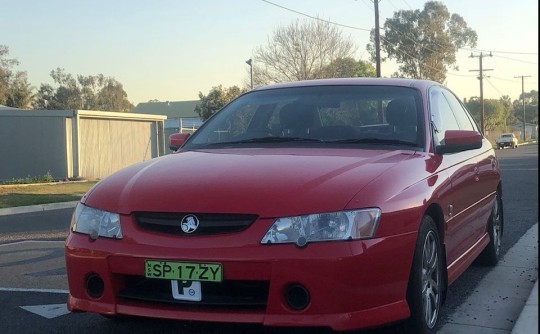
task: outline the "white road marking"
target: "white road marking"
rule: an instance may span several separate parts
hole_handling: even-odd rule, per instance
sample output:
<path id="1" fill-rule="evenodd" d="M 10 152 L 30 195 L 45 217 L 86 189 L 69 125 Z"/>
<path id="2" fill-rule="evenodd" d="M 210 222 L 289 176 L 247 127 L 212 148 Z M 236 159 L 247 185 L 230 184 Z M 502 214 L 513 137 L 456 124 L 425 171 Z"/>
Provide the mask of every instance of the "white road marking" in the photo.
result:
<path id="1" fill-rule="evenodd" d="M 24 306 L 19 306 L 23 309 L 32 313 L 39 315 L 48 319 L 52 319 L 70 313 L 67 308 L 66 304 L 50 304 L 46 305 L 42 305 Z"/>

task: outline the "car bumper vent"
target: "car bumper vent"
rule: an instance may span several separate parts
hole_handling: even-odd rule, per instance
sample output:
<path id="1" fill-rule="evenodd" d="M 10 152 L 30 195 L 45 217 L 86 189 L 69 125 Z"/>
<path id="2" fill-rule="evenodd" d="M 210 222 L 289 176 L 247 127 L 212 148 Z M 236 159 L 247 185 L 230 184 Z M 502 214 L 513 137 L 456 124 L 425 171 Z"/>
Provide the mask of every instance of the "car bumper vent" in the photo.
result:
<path id="1" fill-rule="evenodd" d="M 150 279 L 140 276 L 129 276 L 126 281 L 126 287 L 118 293 L 117 297 L 126 299 L 154 303 L 161 303 L 176 304 L 191 307 L 199 307 L 209 309 L 221 309 L 240 308 L 253 310 L 254 309 L 266 309 L 269 287 L 269 281 L 250 281 L 228 280 L 219 283 L 211 282 L 201 282 L 202 300 L 197 302 L 177 300 L 172 297 L 171 284 L 170 280 L 156 279 Z"/>

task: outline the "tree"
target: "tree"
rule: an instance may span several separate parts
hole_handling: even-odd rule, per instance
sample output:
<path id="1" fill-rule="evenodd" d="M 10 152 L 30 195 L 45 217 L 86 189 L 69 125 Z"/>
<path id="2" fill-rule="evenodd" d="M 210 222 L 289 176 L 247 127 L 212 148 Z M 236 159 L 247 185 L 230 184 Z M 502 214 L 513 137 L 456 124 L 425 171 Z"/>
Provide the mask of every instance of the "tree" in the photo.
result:
<path id="1" fill-rule="evenodd" d="M 503 106 L 504 108 L 504 131 L 507 131 L 508 126 L 516 123 L 516 121 L 513 110 L 513 105 L 511 99 L 508 95 L 504 95 L 506 96 L 502 96 L 499 100 Z"/>
<path id="2" fill-rule="evenodd" d="M 280 27 L 275 30 L 273 36 L 267 40 L 267 45 L 256 48 L 254 55 L 254 85 L 261 85 L 289 81 L 293 81 L 324 78 L 325 68 L 338 59 L 344 59 L 352 56 L 355 51 L 356 47 L 350 38 L 345 38 L 339 29 L 327 22 L 320 20 L 303 21 L 297 20 L 287 26 Z"/>
<path id="3" fill-rule="evenodd" d="M 513 114 L 515 118 L 515 122 L 523 123 L 523 97 L 525 101 L 525 117 L 527 123 L 538 123 L 538 91 L 534 90 L 529 91 L 531 92 L 526 92 L 520 95 L 519 100 L 515 100 L 513 103 Z"/>
<path id="4" fill-rule="evenodd" d="M 466 46 L 476 47 L 477 35 L 475 31 L 468 27 L 464 19 L 459 14 L 450 14 L 447 8 L 442 2 L 430 1 L 425 3 L 424 10 L 403 10 L 395 12 L 392 18 L 388 18 L 383 25 L 384 36 L 381 33 L 381 50 L 387 54 L 386 58 L 395 59 L 399 65 L 399 72 L 393 75 L 420 79 L 430 79 L 441 83 L 445 81 L 448 68 L 457 69 L 456 62 L 456 54 L 459 48 Z M 373 61 L 375 61 L 374 30 L 371 34 L 371 42 L 367 46 Z"/>
<path id="5" fill-rule="evenodd" d="M 9 86 L 7 90 L 7 97 L 5 103 L 5 105 L 12 107 L 24 109 L 30 108 L 32 102 L 35 96 L 32 88 L 28 81 L 27 72 L 17 72 L 13 77 Z"/>
<path id="6" fill-rule="evenodd" d="M 19 63 L 17 59 L 9 58 L 9 48 L 4 45 L 0 45 L 0 104 L 6 105 L 12 107 L 21 108 L 25 109 L 29 107 L 34 97 L 32 88 L 28 82 L 27 73 L 22 71 L 13 72 L 13 67 L 18 65 Z"/>
<path id="7" fill-rule="evenodd" d="M 329 64 L 324 67 L 322 71 L 323 77 L 328 78 L 336 78 L 359 77 L 376 77 L 376 71 L 374 67 L 371 63 L 367 62 L 361 60 L 357 61 L 350 57 L 342 58 L 336 59 Z"/>
<path id="8" fill-rule="evenodd" d="M 504 103 L 504 99 L 499 100 L 495 99 L 484 99 L 484 118 L 485 130 L 488 131 L 505 128 L 505 124 L 507 112 Z M 466 107 L 469 111 L 477 123 L 480 124 L 481 114 L 481 101 L 479 97 L 473 97 L 464 103 Z"/>
<path id="9" fill-rule="evenodd" d="M 48 84 L 41 84 L 34 107 L 37 109 L 48 109 L 52 110 L 63 109 L 75 109 L 126 112 L 130 112 L 134 107 L 132 103 L 127 100 L 127 94 L 124 90 L 122 84 L 111 77 L 106 77 L 102 74 L 86 76 L 78 75 L 76 79 L 62 68 L 57 68 L 56 70 L 52 70 L 50 74 L 54 81 L 59 86 L 55 88 Z"/>
<path id="10" fill-rule="evenodd" d="M 237 86 L 232 86 L 228 88 L 223 88 L 222 85 L 212 87 L 209 93 L 205 95 L 201 92 L 199 92 L 200 104 L 197 105 L 194 111 L 200 116 L 203 121 L 207 120 L 209 118 L 216 112 L 224 106 L 235 98 L 242 94 L 246 92 L 246 89 L 241 89 Z"/>

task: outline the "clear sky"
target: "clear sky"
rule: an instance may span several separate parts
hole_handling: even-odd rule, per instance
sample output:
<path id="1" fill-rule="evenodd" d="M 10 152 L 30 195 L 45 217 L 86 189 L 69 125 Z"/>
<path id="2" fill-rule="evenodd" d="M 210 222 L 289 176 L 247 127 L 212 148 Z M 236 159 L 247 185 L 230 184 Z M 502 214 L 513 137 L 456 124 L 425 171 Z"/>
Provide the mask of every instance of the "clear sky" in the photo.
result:
<path id="1" fill-rule="evenodd" d="M 59 67 L 72 74 L 110 76 L 122 83 L 130 101 L 135 104 L 155 99 L 162 101 L 197 100 L 199 92 L 207 93 L 214 86 L 244 86 L 249 80 L 249 66 L 244 62 L 251 58 L 256 47 L 263 46 L 276 28 L 306 17 L 260 0 L 46 0 L 0 0 L 0 45 L 8 45 L 11 58 L 17 58 L 21 64 L 15 70 L 27 71 L 31 83 L 37 90 L 41 83 L 53 83 L 49 71 Z M 538 0 L 448 0 L 443 2 L 451 13 L 458 13 L 478 35 L 478 41 L 474 54 L 493 52 L 494 57 L 483 57 L 484 69 L 494 69 L 484 74 L 489 76 L 484 82 L 484 98 L 495 98 L 508 94 L 512 100 L 518 99 L 521 92 L 521 79 L 514 77 L 525 75 L 525 91 L 538 90 Z M 357 59 L 370 60 L 365 47 L 369 40 L 369 30 L 374 27 L 373 0 L 268 0 L 278 5 L 355 28 L 341 28 L 344 34 L 351 37 L 358 46 Z M 445 84 L 462 99 L 480 95 L 478 73 L 479 59 L 468 57 L 472 54 L 469 50 L 460 50 L 457 56 L 458 71 L 449 71 Z M 425 0 L 380 0 L 380 25 L 398 9 L 423 9 Z M 396 63 L 382 63 L 382 76 L 390 76 L 397 68 Z"/>

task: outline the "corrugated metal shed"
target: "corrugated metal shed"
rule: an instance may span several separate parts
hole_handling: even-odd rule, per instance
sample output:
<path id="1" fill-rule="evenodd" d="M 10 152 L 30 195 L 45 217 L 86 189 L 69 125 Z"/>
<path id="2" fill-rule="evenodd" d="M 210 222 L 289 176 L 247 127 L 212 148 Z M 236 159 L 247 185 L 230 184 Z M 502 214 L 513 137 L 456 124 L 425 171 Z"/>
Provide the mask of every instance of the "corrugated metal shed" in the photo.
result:
<path id="1" fill-rule="evenodd" d="M 81 178 L 98 179 L 105 177 L 118 170 L 131 164 L 151 159 L 165 154 L 164 121 L 166 116 L 126 113 L 77 110 L 33 110 L 1 109 L 0 114 L 0 181 L 31 176 L 41 176 L 50 172 L 55 179 Z"/>

